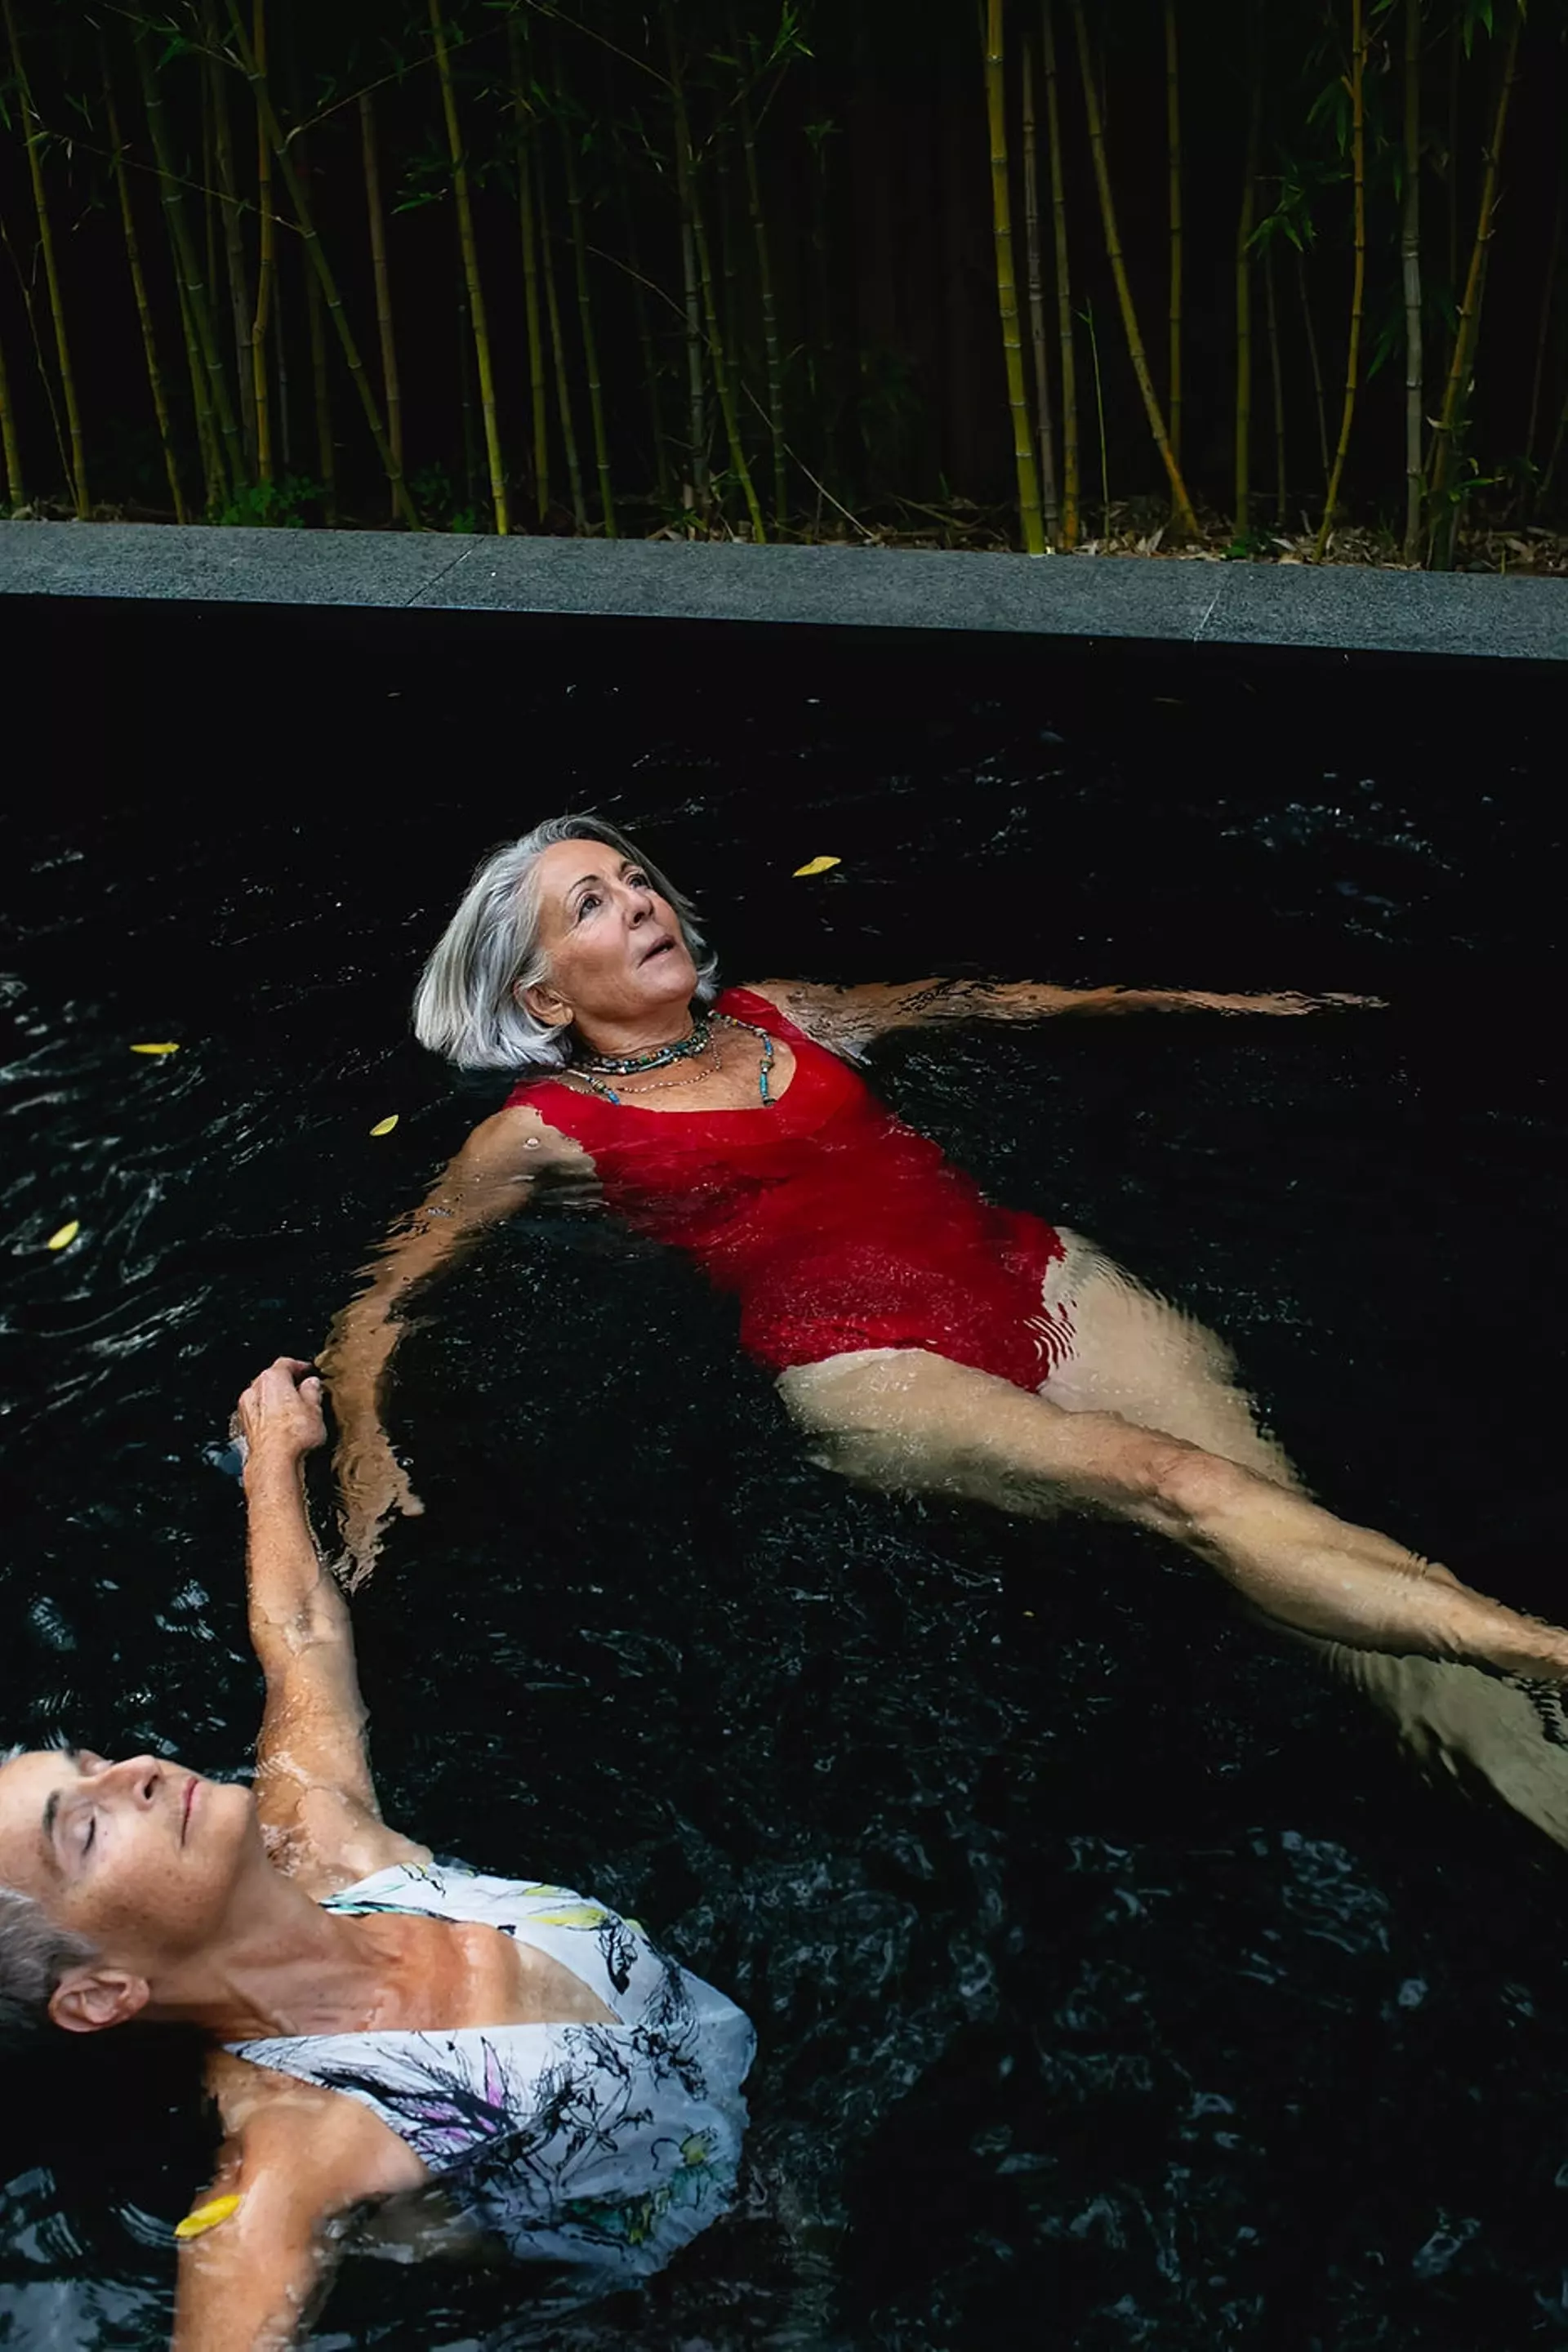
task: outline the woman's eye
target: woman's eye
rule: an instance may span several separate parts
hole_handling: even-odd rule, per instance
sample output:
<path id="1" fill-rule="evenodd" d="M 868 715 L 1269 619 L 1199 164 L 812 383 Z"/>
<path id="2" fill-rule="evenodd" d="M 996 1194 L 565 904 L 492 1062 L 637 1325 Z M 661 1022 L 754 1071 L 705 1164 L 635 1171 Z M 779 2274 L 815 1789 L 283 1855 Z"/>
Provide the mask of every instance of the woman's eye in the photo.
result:
<path id="1" fill-rule="evenodd" d="M 579 902 L 577 911 L 579 920 L 585 914 L 596 908 L 601 902 L 597 893 L 584 893 Z"/>
<path id="2" fill-rule="evenodd" d="M 81 1843 L 81 1851 L 84 1856 L 90 1852 L 95 1843 L 97 1827 L 95 1815 L 89 1815 Z"/>

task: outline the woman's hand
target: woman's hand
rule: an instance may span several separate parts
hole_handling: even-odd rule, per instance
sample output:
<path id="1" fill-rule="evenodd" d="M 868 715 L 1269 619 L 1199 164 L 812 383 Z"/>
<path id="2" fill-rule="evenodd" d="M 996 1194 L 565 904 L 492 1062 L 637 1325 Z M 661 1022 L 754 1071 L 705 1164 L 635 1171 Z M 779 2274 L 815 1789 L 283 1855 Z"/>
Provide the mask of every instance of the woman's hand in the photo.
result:
<path id="1" fill-rule="evenodd" d="M 306 1361 L 279 1357 L 247 1387 L 238 1401 L 235 1419 L 247 1449 L 248 1465 L 263 1458 L 293 1463 L 323 1444 L 326 1433 L 321 1405 L 321 1383 Z"/>
<path id="2" fill-rule="evenodd" d="M 358 1428 L 346 1428 L 337 1449 L 334 1465 L 341 1491 L 344 1552 L 352 1566 L 351 1584 L 358 1584 L 369 1574 L 379 1553 L 384 1527 L 395 1512 L 409 1517 L 423 1515 L 424 1507 L 379 1421 L 373 1419 Z"/>

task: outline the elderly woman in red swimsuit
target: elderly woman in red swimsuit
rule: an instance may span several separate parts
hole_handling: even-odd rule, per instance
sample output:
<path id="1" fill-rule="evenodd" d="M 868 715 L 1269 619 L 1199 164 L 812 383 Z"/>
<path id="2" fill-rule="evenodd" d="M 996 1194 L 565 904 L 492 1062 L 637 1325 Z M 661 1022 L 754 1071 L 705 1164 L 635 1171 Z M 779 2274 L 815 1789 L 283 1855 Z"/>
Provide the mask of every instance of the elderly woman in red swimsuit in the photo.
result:
<path id="1" fill-rule="evenodd" d="M 970 1496 L 1016 1514 L 1050 1517 L 1065 1506 L 1107 1513 L 1163 1534 L 1205 1560 L 1266 1618 L 1327 1650 L 1430 1758 L 1476 1764 L 1513 1802 L 1568 1843 L 1568 1787 L 1531 1711 L 1542 1696 L 1494 1677 L 1568 1683 L 1568 1635 L 1489 1600 L 1386 1536 L 1342 1522 L 1307 1498 L 1281 1450 L 1258 1429 L 1226 1346 L 1075 1234 L 988 1203 L 970 1179 L 881 1106 L 847 1059 L 885 1032 L 935 1022 L 1182 1007 L 1295 1013 L 1310 1000 L 942 982 L 839 989 L 773 981 L 720 992 L 689 904 L 611 824 L 571 815 L 545 823 L 482 866 L 424 973 L 415 1009 L 420 1040 L 463 1066 L 509 1071 L 517 1083 L 385 1245 L 366 1289 L 338 1317 L 323 1360 L 339 1419 L 347 1548 L 366 1567 L 388 1514 L 420 1507 L 381 1424 L 382 1392 L 404 1299 L 498 1221 L 560 1182 L 586 1187 L 637 1230 L 684 1253 L 740 1306 L 742 1345 L 770 1369 L 816 1459 L 865 1482 Z"/>

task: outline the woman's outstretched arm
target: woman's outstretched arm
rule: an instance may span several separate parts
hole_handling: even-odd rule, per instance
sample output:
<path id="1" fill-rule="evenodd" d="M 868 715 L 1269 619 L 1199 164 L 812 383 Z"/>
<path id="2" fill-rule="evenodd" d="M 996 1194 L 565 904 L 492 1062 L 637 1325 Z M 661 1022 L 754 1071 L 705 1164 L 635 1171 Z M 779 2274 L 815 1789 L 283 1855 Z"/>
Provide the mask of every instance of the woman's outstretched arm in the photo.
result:
<path id="1" fill-rule="evenodd" d="M 384 1382 L 403 1328 L 398 1314 L 415 1287 L 443 1274 L 491 1226 L 527 1204 L 538 1177 L 572 1160 L 590 1173 L 586 1155 L 529 1108 L 502 1109 L 477 1128 L 417 1209 L 399 1222 L 380 1247 L 363 1288 L 335 1317 L 317 1360 L 328 1382 L 339 1430 L 336 1466 L 342 1497 L 344 1549 L 358 1572 L 367 1572 L 379 1549 L 381 1529 L 394 1510 L 416 1516 L 423 1507 L 392 1450 L 383 1422 Z"/>
<path id="2" fill-rule="evenodd" d="M 842 988 L 774 980 L 752 984 L 752 992 L 774 1003 L 809 1034 L 839 1050 L 852 1050 L 889 1032 L 942 1023 L 986 1019 L 1022 1022 L 1066 1014 L 1120 1014 L 1147 1012 L 1204 1012 L 1300 1015 L 1339 1007 L 1378 1005 L 1380 999 L 1338 992 L 1310 994 L 1293 992 L 1249 994 L 1110 986 L 1079 990 L 1038 982 L 938 978 L 902 983 L 874 983 Z"/>
<path id="3" fill-rule="evenodd" d="M 245 1471 L 248 1630 L 265 1679 L 265 1711 L 257 1750 L 256 1798 L 273 1862 L 311 1894 L 329 1893 L 397 1861 L 426 1861 L 428 1851 L 387 1828 L 382 1820 L 365 1745 L 365 1713 L 358 1680 L 352 1622 L 344 1596 L 316 1549 L 306 1512 L 302 1474 L 305 1456 L 325 1441 L 319 1381 L 301 1361 L 281 1357 L 249 1386 L 239 1401 L 237 1419 L 247 1447 Z"/>

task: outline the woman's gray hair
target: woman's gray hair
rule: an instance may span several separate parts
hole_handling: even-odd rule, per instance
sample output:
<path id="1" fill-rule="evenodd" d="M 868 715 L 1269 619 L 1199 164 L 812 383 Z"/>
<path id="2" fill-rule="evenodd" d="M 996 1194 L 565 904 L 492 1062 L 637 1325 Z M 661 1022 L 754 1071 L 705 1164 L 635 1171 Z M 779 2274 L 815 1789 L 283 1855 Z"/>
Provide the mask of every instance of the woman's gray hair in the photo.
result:
<path id="1" fill-rule="evenodd" d="M 549 1071 L 563 1066 L 571 1057 L 570 1030 L 540 1023 L 520 1001 L 522 991 L 548 978 L 549 961 L 539 943 L 539 898 L 534 872 L 542 852 L 561 842 L 580 838 L 602 843 L 643 869 L 656 891 L 671 904 L 698 973 L 695 1001 L 706 1004 L 716 994 L 717 959 L 708 952 L 690 904 L 616 827 L 592 814 L 571 814 L 547 819 L 520 839 L 495 849 L 482 863 L 420 978 L 414 1003 L 414 1030 L 420 1043 L 464 1068 Z"/>
<path id="2" fill-rule="evenodd" d="M 48 2001 L 66 1972 L 96 1958 L 94 1948 L 81 1937 L 57 1926 L 36 1899 L 0 1884 L 0 2053 L 8 2054 L 24 2049 L 51 2024 Z M 0 1769 L 27 1750 L 17 1745 L 0 1752 Z"/>

